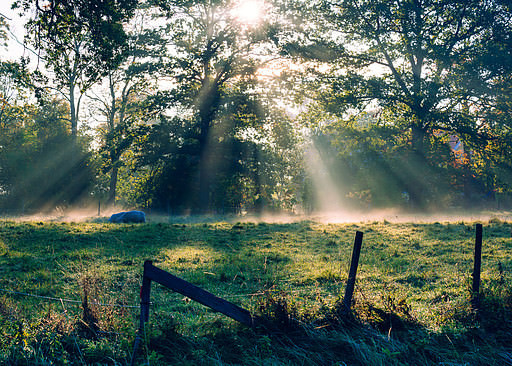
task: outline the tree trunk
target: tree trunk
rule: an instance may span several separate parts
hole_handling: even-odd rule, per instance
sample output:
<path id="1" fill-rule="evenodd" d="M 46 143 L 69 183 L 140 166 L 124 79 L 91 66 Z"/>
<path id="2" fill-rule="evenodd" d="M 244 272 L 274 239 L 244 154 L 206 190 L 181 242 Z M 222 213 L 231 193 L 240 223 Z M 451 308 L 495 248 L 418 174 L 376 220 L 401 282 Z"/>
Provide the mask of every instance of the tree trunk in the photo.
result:
<path id="1" fill-rule="evenodd" d="M 116 190 L 116 189 L 118 177 L 118 168 L 119 167 L 115 166 L 112 168 L 109 185 L 109 189 L 108 204 L 113 204 L 111 205 L 115 206 Z"/>
<path id="2" fill-rule="evenodd" d="M 200 125 L 199 148 L 199 181 L 198 204 L 199 214 L 206 214 L 209 208 L 210 192 L 210 188 L 209 157 L 209 153 L 207 148 L 208 142 L 208 138 L 210 127 L 210 114 L 204 109 L 200 111 Z"/>
<path id="3" fill-rule="evenodd" d="M 76 95 L 75 89 L 77 88 L 78 74 L 77 75 L 78 66 L 78 59 L 79 49 L 79 45 L 75 43 L 75 51 L 76 55 L 73 61 L 73 67 L 67 79 L 69 83 L 69 96 L 70 114 L 71 130 L 71 134 L 73 145 L 74 153 L 75 157 L 77 153 L 77 146 L 78 124 L 79 102 L 78 105 L 75 99 Z"/>
<path id="4" fill-rule="evenodd" d="M 207 159 L 206 157 L 202 156 L 200 160 L 199 167 L 199 203 L 198 201 L 199 207 L 199 213 L 204 214 L 208 213 L 209 209 L 210 199 L 210 173 L 208 168 Z"/>
<path id="5" fill-rule="evenodd" d="M 425 153 L 424 148 L 424 143 L 426 135 L 426 134 L 425 130 L 421 127 L 417 125 L 413 125 L 412 127 L 411 140 L 412 146 L 414 153 L 418 156 L 424 157 Z"/>
<path id="6" fill-rule="evenodd" d="M 254 154 L 255 172 L 254 176 L 255 194 L 256 198 L 255 205 L 255 211 L 257 215 L 262 215 L 264 208 L 264 201 L 262 195 L 261 187 L 260 166 L 260 162 L 258 148 L 255 144 L 254 146 Z"/>
<path id="7" fill-rule="evenodd" d="M 424 143 L 426 134 L 424 129 L 417 125 L 412 125 L 411 140 L 412 150 L 410 156 L 408 178 L 410 204 L 413 209 L 422 209 L 425 203 L 424 199 L 425 197 L 425 183 L 429 178 L 424 176 L 428 174 L 426 167 L 427 162 L 425 156 L 425 147 Z"/>
<path id="8" fill-rule="evenodd" d="M 70 84 L 69 96 L 70 110 L 71 135 L 73 142 L 73 144 L 75 144 L 77 140 L 77 117 L 76 113 L 75 96 L 75 87 L 74 82 L 73 80 Z"/>
<path id="9" fill-rule="evenodd" d="M 199 156 L 200 160 L 199 165 L 199 199 L 198 206 L 200 213 L 207 213 L 210 207 L 210 197 L 211 179 L 213 175 L 211 171 L 210 163 L 211 157 L 208 155 L 212 153 L 208 149 L 208 143 L 211 127 L 220 102 L 219 85 L 213 80 L 207 78 L 203 82 L 201 90 L 199 94 L 199 103 L 198 107 L 199 111 L 200 128 L 199 137 Z"/>

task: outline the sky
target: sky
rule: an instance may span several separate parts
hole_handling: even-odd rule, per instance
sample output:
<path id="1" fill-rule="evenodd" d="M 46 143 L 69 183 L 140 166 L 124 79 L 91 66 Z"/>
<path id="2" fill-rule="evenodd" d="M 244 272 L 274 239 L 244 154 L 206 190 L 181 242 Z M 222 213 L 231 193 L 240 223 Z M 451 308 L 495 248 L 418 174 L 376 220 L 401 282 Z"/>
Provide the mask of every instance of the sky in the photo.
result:
<path id="1" fill-rule="evenodd" d="M 16 39 L 20 42 L 23 42 L 24 33 L 23 20 L 17 13 L 17 12 L 11 9 L 11 5 L 13 1 L 9 0 L 0 0 L 0 13 L 10 19 L 5 19 L 9 25 L 9 34 L 8 49 L 6 50 L 3 48 L 0 49 L 0 59 L 6 60 L 7 59 L 13 60 L 14 59 L 18 59 L 24 55 L 29 55 L 30 51 L 24 50 L 23 46 L 18 43 Z"/>

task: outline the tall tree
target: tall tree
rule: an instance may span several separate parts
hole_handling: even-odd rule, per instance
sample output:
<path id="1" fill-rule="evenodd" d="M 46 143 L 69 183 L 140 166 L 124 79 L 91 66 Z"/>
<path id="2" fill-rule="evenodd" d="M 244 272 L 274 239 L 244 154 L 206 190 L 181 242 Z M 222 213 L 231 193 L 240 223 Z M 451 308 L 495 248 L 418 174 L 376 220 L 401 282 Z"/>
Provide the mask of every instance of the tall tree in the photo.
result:
<path id="1" fill-rule="evenodd" d="M 99 129 L 102 142 L 103 170 L 110 173 L 108 188 L 108 203 L 115 204 L 119 168 L 122 164 L 121 157 L 134 141 L 138 124 L 143 123 L 159 112 L 161 108 L 154 108 L 155 104 L 148 105 L 147 100 L 155 91 L 155 85 L 161 66 L 159 59 L 166 52 L 160 34 L 146 25 L 150 16 L 144 8 L 137 11 L 135 16 L 125 28 L 128 36 L 128 45 L 120 63 L 107 71 L 103 83 L 104 87 L 100 91 L 90 92 L 89 97 L 98 105 L 98 109 L 104 120 Z"/>
<path id="2" fill-rule="evenodd" d="M 233 8 L 236 3 L 228 0 L 188 1 L 172 1 L 160 0 L 156 1 L 166 18 L 166 31 L 170 56 L 168 64 L 169 75 L 173 86 L 172 94 L 175 110 L 187 111 L 193 115 L 198 145 L 199 167 L 199 196 L 198 205 L 203 211 L 208 209 L 212 187 L 212 173 L 210 168 L 213 163 L 209 158 L 208 148 L 211 137 L 211 132 L 216 122 L 221 121 L 217 117 L 223 103 L 228 84 L 238 78 L 249 77 L 255 73 L 259 61 L 255 56 L 258 46 L 265 38 L 263 28 L 245 27 L 233 14 Z M 258 50 L 263 53 L 264 48 Z"/>
<path id="3" fill-rule="evenodd" d="M 49 100 L 42 96 L 39 105 L 24 104 L 9 106 L 8 111 L 14 115 L 15 119 L 19 124 L 15 126 L 11 124 L 0 130 L 0 168 L 2 172 L 0 176 L 1 204 L 2 208 L 18 210 L 22 212 L 63 207 L 76 203 L 81 199 L 87 198 L 93 179 L 89 155 L 86 151 L 88 141 L 78 140 L 78 145 L 71 138 L 67 116 L 68 112 L 66 104 L 56 100 Z"/>
<path id="4" fill-rule="evenodd" d="M 0 61 L 0 192 L 4 199 L 12 191 L 14 178 L 16 175 L 16 167 L 24 165 L 23 159 L 18 160 L 20 147 L 17 142 L 24 125 L 28 111 L 32 109 L 31 107 L 26 105 L 25 97 L 27 92 L 26 86 L 28 77 L 28 73 L 24 66 L 14 62 L 5 61 Z"/>

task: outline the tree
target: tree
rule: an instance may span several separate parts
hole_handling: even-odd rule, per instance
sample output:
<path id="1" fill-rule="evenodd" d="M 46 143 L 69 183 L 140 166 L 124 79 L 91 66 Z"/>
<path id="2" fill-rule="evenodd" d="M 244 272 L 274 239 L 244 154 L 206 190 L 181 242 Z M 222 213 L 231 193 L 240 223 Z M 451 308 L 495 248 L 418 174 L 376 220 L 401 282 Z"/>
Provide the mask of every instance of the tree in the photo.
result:
<path id="1" fill-rule="evenodd" d="M 351 107 L 361 111 L 369 106 L 382 108 L 394 114 L 395 123 L 409 138 L 411 146 L 408 161 L 412 170 L 407 172 L 409 180 L 407 189 L 414 203 L 421 205 L 425 198 L 422 193 L 429 184 L 428 175 L 437 162 L 428 159 L 430 142 L 438 131 L 457 135 L 465 141 L 484 141 L 492 138 L 488 130 L 488 124 L 482 123 L 476 112 L 484 100 L 488 100 L 495 77 L 481 67 L 471 71 L 472 79 L 468 78 L 468 65 L 477 66 L 475 48 L 480 50 L 496 38 L 493 28 L 497 20 L 510 23 L 510 15 L 502 5 L 495 1 L 460 1 L 404 0 L 389 1 L 373 0 L 345 0 L 341 1 L 321 1 L 309 6 L 312 12 L 307 15 L 312 20 L 301 27 L 309 30 L 285 45 L 288 54 L 326 63 L 330 68 L 320 76 L 321 84 L 315 84 L 319 99 L 328 112 L 343 117 Z"/>
<path id="2" fill-rule="evenodd" d="M 13 107 L 19 102 L 21 102 L 27 97 L 31 83 L 31 75 L 27 69 L 26 60 L 22 59 L 20 63 L 9 61 L 0 61 L 0 127 L 5 129 L 10 122 L 17 123 L 12 114 L 13 109 L 8 108 Z"/>
<path id="3" fill-rule="evenodd" d="M 106 2 L 101 0 L 88 1 L 78 0 L 67 1 L 61 0 L 55 0 L 42 2 L 38 0 L 20 0 L 15 2 L 14 6 L 20 8 L 26 13 L 33 9 L 35 15 L 27 23 L 28 40 L 35 48 L 41 52 L 41 56 L 47 67 L 54 75 L 54 84 L 50 88 L 61 95 L 68 102 L 72 137 L 76 140 L 81 102 L 85 93 L 107 70 L 111 70 L 118 64 L 126 46 L 126 35 L 123 28 L 123 22 L 132 16 L 137 0 L 119 0 Z"/>
<path id="4" fill-rule="evenodd" d="M 198 166 L 198 200 L 197 205 L 202 212 L 208 210 L 210 203 L 214 173 L 211 168 L 213 164 L 209 148 L 215 123 L 220 123 L 219 112 L 222 108 L 230 83 L 238 79 L 251 78 L 254 74 L 260 61 L 255 57 L 258 45 L 265 39 L 263 28 L 244 28 L 232 15 L 232 2 L 224 0 L 194 1 L 169 1 L 161 0 L 155 2 L 163 12 L 167 22 L 166 29 L 163 33 L 168 35 L 167 41 L 170 52 L 168 63 L 168 75 L 171 79 L 172 90 L 171 90 L 173 109 L 181 113 L 186 113 L 192 116 L 197 142 Z M 264 47 L 259 50 L 264 53 Z"/>
<path id="5" fill-rule="evenodd" d="M 103 84 L 107 87 L 100 91 L 89 94 L 90 98 L 98 105 L 98 109 L 105 121 L 99 128 L 100 136 L 102 140 L 101 153 L 103 157 L 103 171 L 110 172 L 108 187 L 108 203 L 115 204 L 119 168 L 122 164 L 121 157 L 135 139 L 138 125 L 145 123 L 151 116 L 159 113 L 163 107 L 158 106 L 153 103 L 146 103 L 148 98 L 155 92 L 155 83 L 161 63 L 159 61 L 160 56 L 165 53 L 161 37 L 154 29 L 147 29 L 146 24 L 148 20 L 147 9 L 142 8 L 138 10 L 131 22 L 126 26 L 128 38 L 128 46 L 119 65 L 107 71 Z"/>
<path id="6" fill-rule="evenodd" d="M 251 84 L 241 82 L 230 84 L 229 91 L 225 92 L 215 127 L 211 132 L 208 154 L 209 161 L 214 164 L 212 184 L 209 194 L 211 210 L 223 213 L 255 212 L 293 210 L 301 203 L 301 186 L 303 178 L 300 144 L 295 132 L 295 127 L 287 114 L 268 104 L 268 100 L 263 93 L 250 93 L 247 89 Z M 127 159 L 127 166 L 120 171 L 121 179 L 120 194 L 129 204 L 141 206 L 148 205 L 153 209 L 171 213 L 186 212 L 196 204 L 197 190 L 193 183 L 197 176 L 198 152 L 197 131 L 186 117 L 167 118 L 163 116 L 161 121 L 145 127 L 148 133 L 134 142 L 132 160 Z"/>
<path id="7" fill-rule="evenodd" d="M 17 142 L 27 117 L 27 113 L 33 109 L 28 104 L 26 99 L 30 92 L 30 81 L 31 77 L 26 67 L 25 59 L 18 63 L 10 61 L 0 61 L 0 195 L 6 196 L 12 189 L 12 183 L 15 169 L 17 165 L 24 166 L 23 160 L 11 159 L 11 158 L 18 147 Z"/>
<path id="8" fill-rule="evenodd" d="M 67 106 L 60 101 L 42 98 L 39 105 L 24 104 L 16 114 L 16 119 L 21 123 L 15 128 L 2 129 L 0 141 L 0 166 L 2 170 L 0 185 L 2 192 L 1 208 L 18 210 L 22 212 L 63 207 L 76 203 L 88 195 L 94 178 L 86 148 L 89 142 L 80 140 L 75 141 L 71 138 L 67 115 Z"/>

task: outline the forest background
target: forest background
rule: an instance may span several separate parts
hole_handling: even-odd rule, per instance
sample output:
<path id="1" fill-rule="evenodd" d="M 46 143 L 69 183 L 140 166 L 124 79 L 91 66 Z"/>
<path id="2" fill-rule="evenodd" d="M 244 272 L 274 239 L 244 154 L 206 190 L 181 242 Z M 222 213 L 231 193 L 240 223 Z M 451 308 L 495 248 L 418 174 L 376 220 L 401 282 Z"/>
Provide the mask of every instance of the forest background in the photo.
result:
<path id="1" fill-rule="evenodd" d="M 169 214 L 203 213 L 300 213 L 397 207 L 410 210 L 510 208 L 512 183 L 512 19 L 511 2 L 504 0 L 395 0 L 341 0 L 203 1 L 181 0 L 52 1 L 20 0 L 11 3 L 25 24 L 25 51 L 20 59 L 0 56 L 0 213 L 19 214 L 103 205 L 136 208 Z M 15 19 L 0 13 L 0 39 L 8 43 Z"/>

